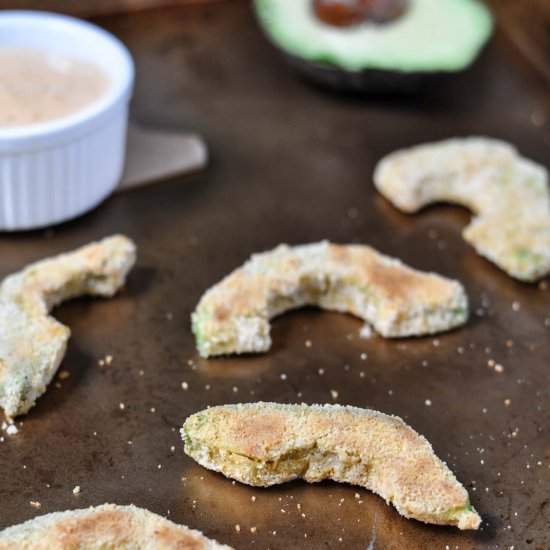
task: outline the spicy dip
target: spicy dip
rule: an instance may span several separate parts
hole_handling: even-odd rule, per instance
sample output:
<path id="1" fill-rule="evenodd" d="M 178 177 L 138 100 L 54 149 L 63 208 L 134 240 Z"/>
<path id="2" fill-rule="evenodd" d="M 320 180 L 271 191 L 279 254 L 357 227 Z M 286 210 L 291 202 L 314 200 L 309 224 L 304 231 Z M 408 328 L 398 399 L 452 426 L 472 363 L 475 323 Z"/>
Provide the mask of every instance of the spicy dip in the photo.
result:
<path id="1" fill-rule="evenodd" d="M 108 75 L 98 66 L 90 62 L 62 54 L 35 49 L 12 47 L 0 47 L 0 127 L 14 127 L 46 122 L 73 114 L 90 106 L 106 93 L 111 84 Z"/>

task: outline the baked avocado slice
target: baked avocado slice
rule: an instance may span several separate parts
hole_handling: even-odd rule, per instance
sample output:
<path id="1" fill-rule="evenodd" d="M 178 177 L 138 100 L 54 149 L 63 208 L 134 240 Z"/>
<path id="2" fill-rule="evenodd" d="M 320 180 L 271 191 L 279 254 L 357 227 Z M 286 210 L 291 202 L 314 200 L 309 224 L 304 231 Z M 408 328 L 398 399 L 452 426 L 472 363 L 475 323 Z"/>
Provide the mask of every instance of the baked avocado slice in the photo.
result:
<path id="1" fill-rule="evenodd" d="M 271 42 L 284 52 L 291 63 L 311 78 L 336 87 L 360 90 L 395 88 L 400 89 L 412 88 L 426 77 L 444 74 L 452 74 L 466 69 L 475 59 L 491 35 L 493 24 L 489 10 L 479 0 L 401 0 L 401 9 L 395 9 L 395 0 L 254 0 L 255 9 L 260 23 Z M 371 5 L 371 11 L 356 12 L 346 19 L 338 9 L 355 4 L 356 8 L 366 5 Z M 378 6 L 384 15 L 384 4 L 389 6 L 391 17 L 372 18 L 372 6 Z M 331 8 L 334 16 L 332 22 L 318 8 L 324 4 L 329 16 Z"/>

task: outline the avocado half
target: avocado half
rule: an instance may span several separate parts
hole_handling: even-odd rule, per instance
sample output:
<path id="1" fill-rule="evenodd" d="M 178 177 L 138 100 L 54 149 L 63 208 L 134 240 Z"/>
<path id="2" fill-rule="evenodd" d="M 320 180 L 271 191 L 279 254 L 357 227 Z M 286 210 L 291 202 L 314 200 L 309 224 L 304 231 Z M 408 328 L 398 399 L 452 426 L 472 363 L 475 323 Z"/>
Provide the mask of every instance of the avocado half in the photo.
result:
<path id="1" fill-rule="evenodd" d="M 336 89 L 363 92 L 412 91 L 424 84 L 464 70 L 472 64 L 491 35 L 494 22 L 489 11 L 479 0 L 410 0 L 403 14 L 394 20 L 381 24 L 366 22 L 345 28 L 332 26 L 318 19 L 314 13 L 311 0 L 253 0 L 259 22 L 270 41 L 284 53 L 290 64 L 314 81 Z"/>

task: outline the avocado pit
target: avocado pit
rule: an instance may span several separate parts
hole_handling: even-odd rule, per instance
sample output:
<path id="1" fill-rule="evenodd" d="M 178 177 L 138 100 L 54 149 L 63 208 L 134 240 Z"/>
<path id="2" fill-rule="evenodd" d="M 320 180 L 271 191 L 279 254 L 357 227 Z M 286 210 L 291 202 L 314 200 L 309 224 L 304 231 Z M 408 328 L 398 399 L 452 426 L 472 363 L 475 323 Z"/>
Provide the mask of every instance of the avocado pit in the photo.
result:
<path id="1" fill-rule="evenodd" d="M 353 26 L 368 22 L 379 24 L 390 22 L 398 18 L 403 14 L 407 7 L 409 0 L 312 0 L 313 11 L 318 20 L 330 26 L 344 28 Z"/>

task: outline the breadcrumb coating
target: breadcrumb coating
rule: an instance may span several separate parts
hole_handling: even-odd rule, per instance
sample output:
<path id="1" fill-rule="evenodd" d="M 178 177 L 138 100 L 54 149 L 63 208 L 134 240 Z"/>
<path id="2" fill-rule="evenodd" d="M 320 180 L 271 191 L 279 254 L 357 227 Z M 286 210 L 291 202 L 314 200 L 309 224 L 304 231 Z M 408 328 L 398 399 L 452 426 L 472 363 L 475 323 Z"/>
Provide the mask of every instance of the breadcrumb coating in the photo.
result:
<path id="1" fill-rule="evenodd" d="M 428 523 L 457 526 L 461 529 L 478 529 L 481 519 L 470 504 L 467 492 L 444 463 L 436 457 L 428 441 L 397 417 L 371 410 L 339 405 L 287 405 L 259 402 L 261 403 L 218 406 L 196 413 L 187 419 L 181 430 L 186 453 L 203 466 L 246 484 L 264 487 L 300 478 L 310 482 L 316 482 L 326 479 L 358 485 L 371 490 L 393 505 L 401 515 Z"/>
<path id="2" fill-rule="evenodd" d="M 111 504 L 105 504 L 100 506 L 83 509 L 47 514 L 0 532 L 0 550 L 11 550 L 18 548 L 28 550 L 168 550 L 233 550 L 228 546 L 222 545 L 205 537 L 202 533 L 182 525 L 178 525 L 160 516 L 134 506 L 119 506 Z"/>
<path id="3" fill-rule="evenodd" d="M 131 240 L 123 236 L 113 236 L 74 251 L 32 264 L 22 271 L 6 278 L 0 286 L 0 405 L 8 418 L 26 413 L 45 390 L 55 373 L 65 354 L 70 329 L 48 315 L 53 308 L 65 300 L 84 295 L 112 297 L 123 284 L 136 259 L 136 247 Z"/>
<path id="4" fill-rule="evenodd" d="M 494 263 L 511 276 L 521 281 L 533 282 L 550 273 L 550 216 L 544 217 L 531 217 L 504 219 L 500 216 L 475 218 L 463 231 L 463 238 L 475 247 L 478 253 Z"/>
<path id="5" fill-rule="evenodd" d="M 296 246 L 281 245 L 270 251 L 253 255 L 251 259 L 205 293 L 192 316 L 192 325 L 200 355 L 204 357 L 237 353 L 263 352 L 271 348 L 270 319 L 286 311 L 306 305 L 315 305 L 328 310 L 350 313 L 364 320 L 384 337 L 400 337 L 428 334 L 445 331 L 465 323 L 468 316 L 468 299 L 460 283 L 432 273 L 425 273 L 409 268 L 396 259 L 385 256 L 365 245 L 337 245 L 324 241 L 318 243 Z"/>
<path id="6" fill-rule="evenodd" d="M 550 192 L 547 169 L 520 156 L 514 147 L 502 141 L 478 137 L 448 139 L 440 142 L 424 144 L 394 152 L 379 161 L 374 173 L 374 182 L 379 191 L 398 208 L 406 212 L 415 212 L 427 205 L 439 202 L 448 202 L 465 206 L 476 215 L 473 222 L 464 230 L 463 237 L 482 255 L 494 263 L 511 276 L 524 281 L 534 281 L 550 272 L 550 248 L 547 228 L 550 223 Z"/>

